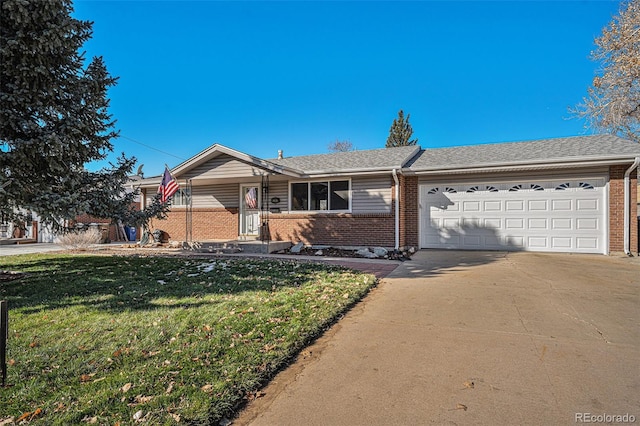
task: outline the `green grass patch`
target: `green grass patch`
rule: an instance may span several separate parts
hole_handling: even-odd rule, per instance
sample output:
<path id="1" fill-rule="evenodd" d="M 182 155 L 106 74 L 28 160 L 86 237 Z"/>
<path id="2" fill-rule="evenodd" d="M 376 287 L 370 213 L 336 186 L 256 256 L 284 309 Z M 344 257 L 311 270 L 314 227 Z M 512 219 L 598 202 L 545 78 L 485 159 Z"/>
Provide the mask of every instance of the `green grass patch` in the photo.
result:
<path id="1" fill-rule="evenodd" d="M 350 306 L 364 296 L 375 283 L 375 277 L 334 266 L 273 260 L 213 259 L 146 257 L 118 257 L 75 255 L 25 255 L 0 258 L 0 270 L 13 270 L 28 273 L 23 279 L 0 283 L 0 300 L 8 300 L 10 311 L 7 389 L 0 388 L 0 422 L 12 417 L 17 421 L 25 414 L 32 424 L 133 424 L 137 418 L 150 424 L 215 424 L 221 419 L 232 416 L 238 407 Z"/>

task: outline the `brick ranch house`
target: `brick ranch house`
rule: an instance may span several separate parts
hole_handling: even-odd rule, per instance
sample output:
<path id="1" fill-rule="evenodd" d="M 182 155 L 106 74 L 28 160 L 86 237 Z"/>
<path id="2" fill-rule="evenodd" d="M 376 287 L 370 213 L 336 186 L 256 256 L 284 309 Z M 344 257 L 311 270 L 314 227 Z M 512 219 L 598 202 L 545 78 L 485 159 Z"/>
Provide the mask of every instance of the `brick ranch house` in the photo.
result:
<path id="1" fill-rule="evenodd" d="M 414 146 L 268 159 L 263 159 L 215 144 L 170 170 L 182 189 L 175 195 L 167 220 L 155 221 L 154 227 L 164 230 L 171 240 L 211 241 L 215 240 L 264 239 L 348 247 L 368 246 L 482 250 L 518 250 L 609 254 L 638 252 L 637 205 L 637 167 L 640 160 L 640 145 L 611 135 L 596 135 L 518 142 L 432 149 Z M 139 181 L 143 206 L 157 192 L 160 176 Z"/>

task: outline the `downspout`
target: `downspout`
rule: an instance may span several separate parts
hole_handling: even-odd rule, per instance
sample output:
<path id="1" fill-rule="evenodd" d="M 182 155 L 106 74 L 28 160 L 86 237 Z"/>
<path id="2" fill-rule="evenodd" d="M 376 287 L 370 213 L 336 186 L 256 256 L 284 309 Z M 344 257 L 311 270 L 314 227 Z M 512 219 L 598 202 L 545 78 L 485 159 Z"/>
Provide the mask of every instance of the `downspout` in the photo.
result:
<path id="1" fill-rule="evenodd" d="M 640 157 L 635 157 L 634 163 L 625 171 L 624 178 L 624 251 L 627 256 L 632 256 L 630 248 L 630 197 L 631 195 L 629 185 L 629 178 L 630 174 L 640 163 Z"/>
<path id="2" fill-rule="evenodd" d="M 400 210 L 399 206 L 400 200 L 400 192 L 399 194 L 400 188 L 399 181 L 397 175 L 397 171 L 396 168 L 392 169 L 392 175 L 394 179 L 395 183 L 395 194 L 396 198 L 395 207 L 395 250 L 399 250 L 399 244 L 400 222 Z"/>

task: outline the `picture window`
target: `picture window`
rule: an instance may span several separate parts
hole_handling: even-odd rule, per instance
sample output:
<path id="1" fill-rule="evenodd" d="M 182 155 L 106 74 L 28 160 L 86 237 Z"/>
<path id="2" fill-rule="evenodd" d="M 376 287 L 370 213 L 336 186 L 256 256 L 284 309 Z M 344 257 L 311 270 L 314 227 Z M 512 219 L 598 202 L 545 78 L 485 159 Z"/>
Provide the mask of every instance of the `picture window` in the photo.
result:
<path id="1" fill-rule="evenodd" d="M 350 196 L 350 181 L 346 180 L 340 180 L 338 181 L 323 181 L 296 183 L 291 183 L 291 210 L 296 211 L 345 211 L 349 210 Z"/>

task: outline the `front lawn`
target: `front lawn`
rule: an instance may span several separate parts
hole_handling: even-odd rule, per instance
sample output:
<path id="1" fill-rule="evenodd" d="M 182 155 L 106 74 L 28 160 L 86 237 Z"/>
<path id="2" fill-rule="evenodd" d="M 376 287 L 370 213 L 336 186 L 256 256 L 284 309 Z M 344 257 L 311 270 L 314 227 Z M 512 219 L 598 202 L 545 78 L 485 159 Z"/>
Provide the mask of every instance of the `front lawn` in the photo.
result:
<path id="1" fill-rule="evenodd" d="M 191 259 L 152 257 L 118 257 L 75 255 L 26 255 L 0 257 L 0 269 L 27 272 L 25 278 L 0 283 L 0 300 L 8 300 L 10 311 L 7 389 L 0 388 L 0 424 L 10 419 L 38 424 L 89 424 L 122 425 L 143 422 L 149 424 L 217 424 L 221 419 L 230 418 L 243 401 L 253 398 L 260 387 L 351 305 L 364 296 L 375 283 L 374 277 L 333 266 L 288 261 L 225 259 Z"/>

